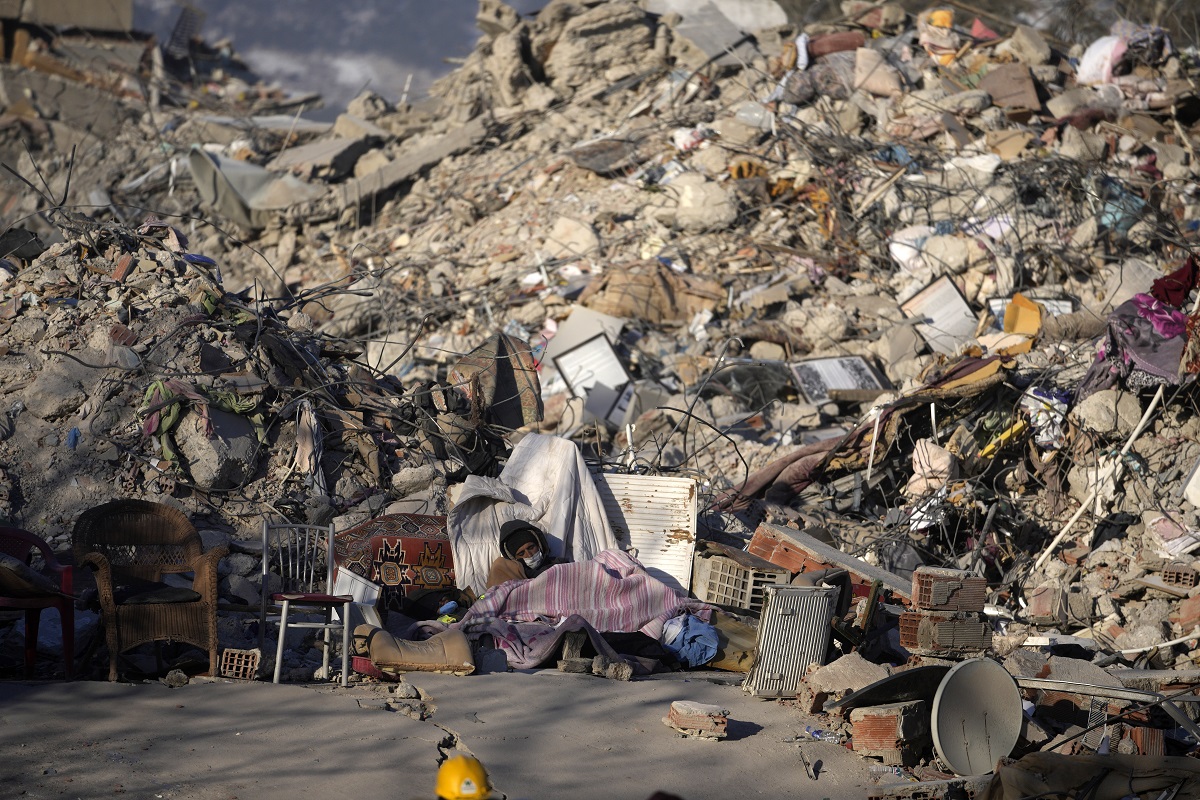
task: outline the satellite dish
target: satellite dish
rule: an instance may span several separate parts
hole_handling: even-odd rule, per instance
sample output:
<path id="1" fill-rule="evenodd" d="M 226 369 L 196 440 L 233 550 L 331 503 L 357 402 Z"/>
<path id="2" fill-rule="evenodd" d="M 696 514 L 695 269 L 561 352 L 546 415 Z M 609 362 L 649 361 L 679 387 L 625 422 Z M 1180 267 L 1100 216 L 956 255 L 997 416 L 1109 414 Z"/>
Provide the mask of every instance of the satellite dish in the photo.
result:
<path id="1" fill-rule="evenodd" d="M 938 756 L 956 774 L 962 776 L 992 773 L 999 759 L 1008 756 L 1016 744 L 1022 725 L 1023 710 L 1019 689 L 1010 674 L 997 662 L 983 657 L 958 663 L 945 675 L 935 694 L 931 717 L 933 742 Z"/>

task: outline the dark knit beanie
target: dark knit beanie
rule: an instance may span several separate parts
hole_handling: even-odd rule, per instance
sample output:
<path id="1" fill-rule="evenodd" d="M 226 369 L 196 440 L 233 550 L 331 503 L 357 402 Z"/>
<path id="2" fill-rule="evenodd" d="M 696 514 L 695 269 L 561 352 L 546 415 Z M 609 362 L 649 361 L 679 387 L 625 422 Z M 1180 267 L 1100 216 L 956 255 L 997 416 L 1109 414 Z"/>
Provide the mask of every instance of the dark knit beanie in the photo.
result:
<path id="1" fill-rule="evenodd" d="M 527 543 L 533 543 L 541 547 L 541 540 L 537 530 L 529 522 L 522 520 L 510 520 L 501 525 L 500 540 L 504 553 L 507 557 L 514 558 L 517 550 Z"/>

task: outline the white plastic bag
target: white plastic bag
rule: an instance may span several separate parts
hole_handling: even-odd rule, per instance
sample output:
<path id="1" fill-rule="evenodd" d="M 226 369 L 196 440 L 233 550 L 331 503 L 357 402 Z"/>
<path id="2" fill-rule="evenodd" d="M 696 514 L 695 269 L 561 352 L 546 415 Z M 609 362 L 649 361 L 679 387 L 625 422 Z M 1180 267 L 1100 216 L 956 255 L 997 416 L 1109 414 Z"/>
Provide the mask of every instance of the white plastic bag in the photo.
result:
<path id="1" fill-rule="evenodd" d="M 1097 38 L 1087 49 L 1080 60 L 1075 79 L 1079 85 L 1090 85 L 1110 83 L 1113 81 L 1113 69 L 1127 50 L 1127 42 L 1123 37 L 1112 35 Z"/>

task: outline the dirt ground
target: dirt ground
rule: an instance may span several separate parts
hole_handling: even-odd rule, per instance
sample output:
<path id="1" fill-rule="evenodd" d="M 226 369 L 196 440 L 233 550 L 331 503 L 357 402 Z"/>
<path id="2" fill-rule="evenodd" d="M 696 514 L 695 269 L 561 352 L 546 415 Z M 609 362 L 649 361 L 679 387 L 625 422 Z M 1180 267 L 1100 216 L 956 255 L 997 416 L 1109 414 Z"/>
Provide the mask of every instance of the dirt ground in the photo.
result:
<path id="1" fill-rule="evenodd" d="M 424 721 L 387 709 L 388 685 L 311 686 L 198 680 L 174 690 L 156 682 L 137 684 L 94 682 L 0 683 L 0 795 L 17 798 L 97 798 L 118 795 L 169 800 L 235 800 L 333 796 L 366 800 L 430 797 L 440 757 L 450 751 L 474 753 L 487 765 L 497 788 L 511 798 L 644 798 L 661 789 L 691 800 L 716 797 L 861 798 L 871 778 L 865 761 L 838 745 L 811 742 L 801 745 L 818 774 L 815 783 L 805 775 L 797 743 L 786 741 L 811 722 L 786 705 L 747 696 L 729 673 L 694 673 L 624 683 L 548 670 L 467 676 L 413 675 L 409 682 L 420 690 L 427 717 Z M 729 738 L 720 742 L 682 738 L 661 722 L 673 700 L 719 703 L 729 709 Z"/>

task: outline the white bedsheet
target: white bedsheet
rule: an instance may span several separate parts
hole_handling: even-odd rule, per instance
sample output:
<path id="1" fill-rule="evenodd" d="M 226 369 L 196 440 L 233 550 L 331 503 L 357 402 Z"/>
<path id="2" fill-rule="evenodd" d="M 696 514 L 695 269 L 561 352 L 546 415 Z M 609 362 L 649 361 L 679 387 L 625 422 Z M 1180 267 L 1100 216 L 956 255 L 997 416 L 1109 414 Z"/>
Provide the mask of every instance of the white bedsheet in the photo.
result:
<path id="1" fill-rule="evenodd" d="M 459 497 L 447 519 L 458 587 L 483 593 L 491 563 L 500 555 L 498 540 L 500 525 L 511 519 L 523 519 L 538 525 L 546 532 L 551 554 L 566 561 L 584 561 L 607 549 L 623 549 L 623 544 L 615 538 L 596 488 L 578 448 L 568 440 L 551 435 L 529 434 L 518 443 L 498 479 L 468 476 Z"/>

